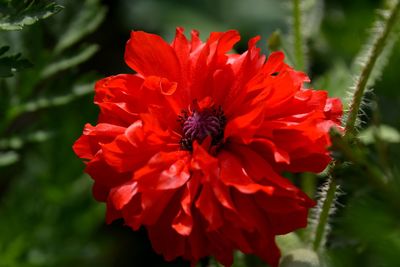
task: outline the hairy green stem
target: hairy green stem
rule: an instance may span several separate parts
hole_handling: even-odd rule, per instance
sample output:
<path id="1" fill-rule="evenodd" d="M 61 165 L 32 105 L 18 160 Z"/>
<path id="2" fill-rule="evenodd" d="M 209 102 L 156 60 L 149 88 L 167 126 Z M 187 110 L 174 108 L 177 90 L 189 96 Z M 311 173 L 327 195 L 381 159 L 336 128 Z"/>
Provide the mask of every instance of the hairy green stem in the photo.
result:
<path id="1" fill-rule="evenodd" d="M 305 58 L 304 43 L 302 31 L 302 22 L 301 5 L 300 0 L 293 0 L 292 6 L 293 28 L 293 32 L 294 56 L 296 68 L 303 71 L 305 70 Z"/>
<path id="2" fill-rule="evenodd" d="M 361 103 L 369 78 L 378 59 L 386 44 L 386 42 L 391 32 L 395 26 L 400 8 L 400 3 L 398 0 L 390 11 L 390 14 L 384 22 L 383 30 L 379 32 L 377 37 L 373 43 L 370 51 L 367 56 L 367 59 L 359 75 L 356 80 L 355 89 L 351 104 L 349 109 L 348 116 L 345 126 L 345 136 L 351 136 L 355 134 L 355 127 L 356 121 L 358 116 Z"/>
<path id="3" fill-rule="evenodd" d="M 376 37 L 368 54 L 365 64 L 356 80 L 355 90 L 353 96 L 350 106 L 347 120 L 345 124 L 345 137 L 350 137 L 355 135 L 355 126 L 363 96 L 368 83 L 369 78 L 380 55 L 384 49 L 389 36 L 396 24 L 398 15 L 400 11 L 400 3 L 398 0 L 390 10 L 389 13 L 384 22 L 382 31 L 378 32 Z M 334 173 L 337 166 L 335 161 L 330 167 L 328 172 L 330 177 L 327 191 L 326 192 L 326 198 L 323 200 L 322 209 L 319 215 L 317 225 L 315 231 L 315 235 L 312 246 L 315 251 L 318 251 L 326 234 L 325 231 L 328 221 L 331 209 L 334 203 L 337 186 L 333 173 Z M 380 175 L 376 171 L 367 164 L 363 165 L 371 175 L 375 178 Z M 347 156 L 355 156 L 351 153 L 347 153 Z M 352 162 L 358 162 L 353 157 Z M 299 2 L 294 0 L 294 3 Z M 375 183 L 378 180 L 374 179 Z"/>
<path id="4" fill-rule="evenodd" d="M 314 251 L 318 251 L 320 248 L 325 235 L 325 231 L 328 221 L 331 209 L 334 203 L 337 185 L 335 180 L 333 176 L 331 176 L 329 180 L 328 189 L 325 200 L 324 201 L 321 212 L 320 212 L 313 242 L 313 247 Z"/>

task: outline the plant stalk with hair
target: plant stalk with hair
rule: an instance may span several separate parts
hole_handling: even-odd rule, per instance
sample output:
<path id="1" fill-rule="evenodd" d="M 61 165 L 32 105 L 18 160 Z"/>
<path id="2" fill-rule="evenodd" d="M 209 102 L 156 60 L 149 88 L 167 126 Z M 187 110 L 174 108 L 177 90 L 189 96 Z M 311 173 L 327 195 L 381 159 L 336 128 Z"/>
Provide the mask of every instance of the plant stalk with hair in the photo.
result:
<path id="1" fill-rule="evenodd" d="M 393 1 L 388 10 L 382 11 L 383 19 L 378 19 L 372 32 L 371 38 L 372 42 L 366 47 L 364 55 L 359 62 L 362 62 L 360 72 L 355 78 L 355 84 L 352 90 L 352 98 L 348 112 L 344 124 L 344 133 L 343 140 L 351 142 L 356 135 L 356 123 L 359 116 L 363 97 L 368 86 L 372 84 L 371 79 L 378 76 L 375 73 L 378 65 L 378 61 L 382 60 L 382 56 L 390 54 L 392 48 L 396 38 L 395 31 L 398 21 L 400 9 L 400 1 Z M 334 175 L 336 171 L 341 164 L 338 162 L 333 162 L 329 167 L 328 173 L 329 181 L 321 190 L 319 202 L 313 216 L 313 220 L 310 227 L 313 232 L 314 239 L 312 241 L 312 246 L 315 251 L 319 251 L 323 245 L 329 230 L 329 217 L 335 209 L 335 203 L 337 196 L 337 183 Z M 371 172 L 374 178 L 378 175 L 375 171 Z M 383 66 L 380 66 L 380 71 L 383 71 Z M 374 170 L 367 165 L 369 170 Z M 353 158 L 353 162 L 358 163 Z"/>

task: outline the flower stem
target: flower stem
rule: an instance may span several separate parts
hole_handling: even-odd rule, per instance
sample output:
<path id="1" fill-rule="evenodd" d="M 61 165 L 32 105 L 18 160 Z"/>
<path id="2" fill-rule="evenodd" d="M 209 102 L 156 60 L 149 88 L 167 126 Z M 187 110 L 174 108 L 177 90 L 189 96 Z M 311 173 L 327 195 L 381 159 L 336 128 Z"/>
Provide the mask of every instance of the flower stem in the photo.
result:
<path id="1" fill-rule="evenodd" d="M 365 62 L 356 80 L 355 89 L 348 113 L 348 117 L 345 123 L 345 137 L 350 137 L 354 136 L 356 130 L 355 126 L 359 112 L 362 99 L 370 77 L 378 59 L 385 47 L 386 43 L 390 36 L 390 34 L 396 25 L 398 15 L 400 11 L 400 1 L 396 1 L 389 11 L 379 31 L 377 31 L 376 36 L 369 51 L 368 51 Z M 333 162 L 328 172 L 329 177 L 325 198 L 321 199 L 322 205 L 318 215 L 314 238 L 312 246 L 315 251 L 319 251 L 326 236 L 327 225 L 330 213 L 335 201 L 337 185 L 333 175 L 337 167 L 337 162 Z M 375 178 L 376 172 L 371 172 Z M 293 0 L 295 4 L 300 1 Z"/>
<path id="2" fill-rule="evenodd" d="M 293 32 L 294 56 L 296 68 L 303 71 L 305 70 L 305 59 L 304 42 L 302 32 L 302 24 L 301 9 L 301 5 L 300 0 L 293 0 L 293 4 L 292 2 L 293 8 L 292 12 L 293 20 Z"/>
<path id="3" fill-rule="evenodd" d="M 318 223 L 316 228 L 315 235 L 313 242 L 313 247 L 314 251 L 318 251 L 321 246 L 323 239 L 324 239 L 326 226 L 328 222 L 329 216 L 331 211 L 331 207 L 333 206 L 335 200 L 335 196 L 337 187 L 336 182 L 333 176 L 331 176 L 328 182 L 328 189 L 326 192 L 326 196 L 323 203 L 321 212 L 319 214 Z"/>
<path id="4" fill-rule="evenodd" d="M 384 24 L 381 30 L 377 32 L 377 36 L 372 45 L 367 55 L 365 63 L 359 75 L 356 80 L 355 88 L 351 104 L 349 109 L 348 116 L 347 120 L 345 124 L 345 136 L 351 136 L 355 134 L 355 126 L 358 115 L 363 95 L 367 86 L 369 78 L 379 57 L 385 46 L 391 32 L 395 26 L 397 21 L 398 14 L 400 9 L 400 1 L 397 1 L 395 5 L 389 10 L 389 14 L 384 22 Z"/>

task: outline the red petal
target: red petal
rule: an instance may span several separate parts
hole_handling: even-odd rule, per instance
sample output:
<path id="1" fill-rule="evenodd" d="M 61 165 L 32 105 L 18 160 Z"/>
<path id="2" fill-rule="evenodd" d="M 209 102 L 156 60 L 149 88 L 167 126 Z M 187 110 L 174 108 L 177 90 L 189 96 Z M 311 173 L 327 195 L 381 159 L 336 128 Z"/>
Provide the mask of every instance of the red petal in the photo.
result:
<path id="1" fill-rule="evenodd" d="M 125 135 L 121 135 L 117 138 L 111 143 L 103 146 L 104 158 L 108 164 L 120 172 L 127 172 L 132 171 L 139 167 L 147 162 L 150 153 L 147 151 L 144 153 L 137 150 L 128 139 Z"/>
<path id="2" fill-rule="evenodd" d="M 251 233 L 247 234 L 248 238 L 253 249 L 253 253 L 257 255 L 265 261 L 274 267 L 278 266 L 280 256 L 280 252 L 275 242 L 275 234 L 269 220 L 274 218 L 269 218 L 256 204 L 251 197 L 240 193 L 241 192 L 236 192 L 234 199 L 239 211 L 241 215 L 240 219 L 246 222 L 248 226 L 246 230 Z M 250 230 L 255 229 L 255 232 Z"/>
<path id="3" fill-rule="evenodd" d="M 125 130 L 125 128 L 109 124 L 101 123 L 93 127 L 91 124 L 86 124 L 82 136 L 74 143 L 73 148 L 74 152 L 81 158 L 91 160 L 100 149 L 100 144 L 105 143 L 109 143 L 115 139 L 118 135 L 122 134 Z"/>
<path id="4" fill-rule="evenodd" d="M 142 115 L 144 122 L 138 121 L 132 124 L 125 132 L 125 134 L 119 136 L 112 142 L 102 146 L 105 160 L 108 164 L 114 167 L 117 171 L 122 172 L 132 171 L 144 165 L 154 154 L 163 149 L 166 145 L 167 140 L 164 138 L 169 138 L 169 134 L 161 130 L 156 118 L 148 115 Z"/>
<path id="5" fill-rule="evenodd" d="M 177 215 L 174 219 L 172 223 L 172 228 L 178 233 L 183 236 L 189 236 L 191 232 L 193 225 L 193 218 L 188 214 L 187 214 L 181 209 Z"/>
<path id="6" fill-rule="evenodd" d="M 146 102 L 143 101 L 145 90 L 141 90 L 143 82 L 143 79 L 137 75 L 121 74 L 120 75 L 112 76 L 98 81 L 95 86 L 96 93 L 94 102 L 100 107 L 101 111 L 99 118 L 99 122 L 104 122 L 124 126 L 128 126 L 136 120 L 138 119 L 137 114 L 147 110 Z"/>
<path id="7" fill-rule="evenodd" d="M 179 81 L 180 73 L 180 66 L 179 61 L 172 47 L 160 37 L 157 35 L 147 33 L 140 31 L 132 31 L 130 40 L 127 42 L 125 56 L 126 63 L 135 71 L 144 76 L 155 76 L 164 77 L 172 81 Z"/>
<path id="8" fill-rule="evenodd" d="M 219 207 L 219 204 L 216 199 L 209 183 L 205 183 L 202 188 L 200 192 L 199 196 L 195 204 L 195 205 L 208 223 L 207 231 L 215 230 L 222 226 L 223 222 L 223 218 L 221 216 L 221 211 Z"/>
<path id="9" fill-rule="evenodd" d="M 180 200 L 181 208 L 176 216 L 173 221 L 172 226 L 178 233 L 185 236 L 189 236 L 192 232 L 194 225 L 193 217 L 192 212 L 192 207 L 196 197 L 197 197 L 199 186 L 199 179 L 194 175 L 191 180 L 187 182 L 186 187 L 183 194 Z"/>
<path id="10" fill-rule="evenodd" d="M 325 112 L 327 118 L 334 121 L 335 123 L 340 124 L 340 120 L 343 113 L 343 106 L 339 98 L 328 98 L 326 104 L 324 108 L 324 112 Z"/>
<path id="11" fill-rule="evenodd" d="M 137 184 L 135 181 L 131 181 L 119 186 L 118 186 L 112 189 L 109 196 L 109 200 L 113 203 L 116 209 L 121 210 L 132 198 L 137 192 Z"/>
<path id="12" fill-rule="evenodd" d="M 114 187 L 120 184 L 125 182 L 131 178 L 131 175 L 128 173 L 121 173 L 116 171 L 116 170 L 106 163 L 103 157 L 102 151 L 99 151 L 96 155 L 91 161 L 86 164 L 85 172 L 89 174 L 95 181 L 95 183 L 99 183 L 99 185 L 110 188 Z"/>
<path id="13" fill-rule="evenodd" d="M 116 210 L 111 202 L 107 202 L 106 213 L 106 223 L 110 224 L 111 223 L 115 220 L 121 218 L 122 216 L 121 212 L 117 210 Z"/>
<path id="14" fill-rule="evenodd" d="M 188 41 L 184 34 L 184 29 L 180 27 L 179 26 L 176 30 L 176 34 L 174 39 L 172 43 L 172 46 L 179 60 L 181 67 L 182 70 L 186 70 L 188 67 L 188 63 L 190 55 L 190 52 L 191 46 Z M 187 78 L 188 77 L 183 77 L 183 79 Z"/>
<path id="15" fill-rule="evenodd" d="M 282 163 L 290 164 L 290 154 L 286 151 L 268 139 L 264 138 L 254 138 L 252 142 L 252 144 L 260 149 L 265 149 L 265 153 L 270 152 L 272 155 L 275 162 Z"/>
<path id="16" fill-rule="evenodd" d="M 273 230 L 275 234 L 285 234 L 295 230 L 306 226 L 308 218 L 308 209 L 314 206 L 316 204 L 310 200 L 304 195 L 299 194 L 297 198 L 268 197 L 268 196 L 257 194 L 255 197 L 258 206 L 265 211 L 270 219 L 270 225 Z"/>
<path id="17" fill-rule="evenodd" d="M 223 151 L 218 155 L 220 166 L 220 178 L 223 183 L 227 185 L 232 186 L 238 190 L 243 193 L 248 194 L 254 193 L 261 190 L 268 194 L 273 194 L 275 188 L 271 186 L 263 186 L 256 183 L 250 178 L 243 167 L 242 163 L 234 156 L 227 152 Z"/>
<path id="18" fill-rule="evenodd" d="M 110 190 L 109 187 L 102 185 L 101 183 L 95 182 L 92 187 L 92 192 L 95 199 L 100 202 L 106 202 L 108 195 Z"/>
<path id="19" fill-rule="evenodd" d="M 284 60 L 285 56 L 284 53 L 280 51 L 276 51 L 271 53 L 268 58 L 265 65 L 263 67 L 263 71 L 270 75 L 277 72 L 281 71 L 282 69 L 286 64 L 285 65 Z"/>
<path id="20" fill-rule="evenodd" d="M 135 172 L 134 179 L 139 182 L 139 187 L 144 190 L 165 190 L 179 188 L 185 184 L 191 176 L 188 169 L 189 159 L 187 151 L 176 151 L 172 152 L 162 152 L 158 153 L 149 160 L 148 165 L 140 169 Z"/>
<path id="21" fill-rule="evenodd" d="M 145 86 L 150 89 L 154 90 L 158 90 L 164 95 L 171 95 L 176 92 L 177 87 L 177 83 L 175 82 L 170 82 L 168 79 L 156 76 L 149 76 L 145 78 L 144 86 Z"/>
<path id="22" fill-rule="evenodd" d="M 246 143 L 250 142 L 251 138 L 252 138 L 256 131 L 260 126 L 262 122 L 265 108 L 260 105 L 258 105 L 249 110 L 249 112 L 232 119 L 228 121 L 224 133 L 224 138 L 226 139 L 230 138 L 236 141 Z"/>

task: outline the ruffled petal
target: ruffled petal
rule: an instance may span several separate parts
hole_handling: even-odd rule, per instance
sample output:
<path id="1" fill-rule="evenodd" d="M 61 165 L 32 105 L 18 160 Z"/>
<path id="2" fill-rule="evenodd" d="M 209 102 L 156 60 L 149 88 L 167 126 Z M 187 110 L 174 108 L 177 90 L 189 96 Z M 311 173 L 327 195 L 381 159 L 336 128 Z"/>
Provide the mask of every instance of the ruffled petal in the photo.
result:
<path id="1" fill-rule="evenodd" d="M 143 79 L 137 75 L 121 74 L 120 75 L 112 76 L 101 80 L 96 83 L 95 88 L 96 93 L 94 101 L 100 108 L 99 122 L 107 123 L 127 127 L 136 120 L 138 119 L 138 114 L 147 110 L 146 104 L 143 100 L 145 92 L 142 89 Z"/>
<path id="2" fill-rule="evenodd" d="M 81 137 L 74 143 L 73 148 L 74 151 L 80 158 L 89 160 L 93 159 L 100 148 L 100 144 L 109 143 L 115 139 L 115 137 L 123 133 L 125 128 L 117 126 L 112 124 L 101 123 L 93 127 L 91 124 L 86 124 Z"/>
<path id="3" fill-rule="evenodd" d="M 258 184 L 251 179 L 246 172 L 241 163 L 238 159 L 231 154 L 226 152 L 221 152 L 218 157 L 220 164 L 220 178 L 223 183 L 228 186 L 232 186 L 241 192 L 245 194 L 251 194 L 261 190 L 268 194 L 272 195 L 275 189 L 274 187 L 270 186 L 265 186 Z"/>
<path id="4" fill-rule="evenodd" d="M 163 77 L 176 82 L 180 80 L 180 66 L 178 58 L 172 47 L 160 37 L 158 35 L 146 33 L 141 31 L 131 31 L 131 37 L 126 45 L 125 56 L 125 60 L 129 67 L 136 71 L 143 76 L 156 76 Z"/>
<path id="5" fill-rule="evenodd" d="M 148 190 L 165 190 L 178 188 L 184 185 L 190 177 L 189 168 L 189 156 L 187 151 L 176 151 L 172 152 L 160 152 L 153 156 L 143 168 L 137 170 L 134 175 L 134 179 L 139 183 L 139 187 L 141 191 Z"/>

